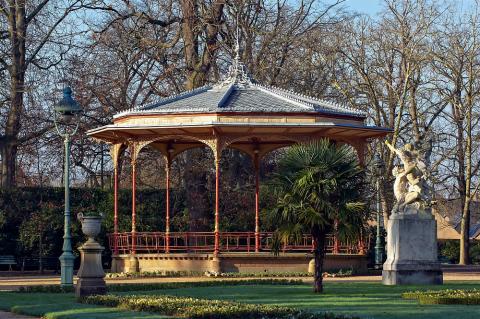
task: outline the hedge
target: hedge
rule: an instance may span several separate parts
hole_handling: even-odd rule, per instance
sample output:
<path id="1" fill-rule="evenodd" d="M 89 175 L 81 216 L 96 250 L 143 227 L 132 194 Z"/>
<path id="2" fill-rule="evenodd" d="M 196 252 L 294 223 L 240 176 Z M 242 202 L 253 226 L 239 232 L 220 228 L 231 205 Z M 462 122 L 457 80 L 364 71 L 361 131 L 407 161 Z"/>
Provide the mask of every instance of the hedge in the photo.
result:
<path id="1" fill-rule="evenodd" d="M 64 188 L 41 187 L 27 187 L 24 188 L 0 189 L 0 255 L 13 255 L 17 257 L 38 255 L 38 237 L 43 234 L 43 251 L 46 256 L 57 256 L 61 254 L 63 242 L 64 204 Z M 100 243 L 108 248 L 106 234 L 113 232 L 113 190 L 88 189 L 84 188 L 71 188 L 72 231 L 72 243 L 74 247 L 85 241 L 76 214 L 80 213 L 101 212 L 105 214 L 105 218 L 102 223 L 102 231 L 98 239 Z M 137 231 L 157 231 L 165 228 L 165 220 L 157 213 L 165 208 L 165 190 L 159 190 L 139 189 L 137 195 Z M 119 231 L 129 231 L 131 227 L 131 190 L 120 189 L 118 199 L 118 211 Z M 171 227 L 176 230 L 187 230 L 184 222 L 178 219 L 182 214 L 184 207 L 184 193 L 173 188 L 171 198 L 178 198 L 178 206 L 176 210 L 176 214 L 172 216 Z M 42 216 L 47 222 L 42 232 L 37 228 L 32 228 L 31 233 L 27 232 L 33 239 L 27 240 L 20 235 L 20 230 L 31 222 L 35 216 Z"/>
<path id="2" fill-rule="evenodd" d="M 288 307 L 284 307 L 272 305 L 256 304 L 247 304 L 229 301 L 198 299 L 189 297 L 167 296 L 169 295 L 155 296 L 120 296 L 110 295 L 98 296 L 85 297 L 79 301 L 84 303 L 107 306 L 136 311 L 142 311 L 158 313 L 179 318 L 202 319 L 255 319 L 259 318 L 268 319 L 281 319 L 285 318 L 294 319 L 331 319 L 348 318 L 328 313 L 315 313 L 307 312 Z"/>
<path id="3" fill-rule="evenodd" d="M 406 292 L 402 294 L 402 298 L 407 299 L 417 299 L 419 303 L 424 305 L 441 304 L 450 304 L 473 305 L 480 305 L 480 290 L 475 289 L 471 290 L 454 290 L 449 289 L 445 290 L 427 291 L 423 291 Z"/>
<path id="4" fill-rule="evenodd" d="M 107 290 L 112 292 L 133 291 L 143 291 L 168 289 L 189 288 L 200 287 L 223 286 L 248 285 L 294 285 L 303 284 L 302 280 L 272 279 L 252 279 L 248 280 L 218 280 L 194 282 L 175 282 L 153 283 L 139 283 L 117 284 L 113 284 L 107 285 Z M 18 292 L 23 293 L 57 293 L 74 292 L 74 287 L 66 288 L 57 285 L 44 285 L 42 286 L 27 286 L 19 288 Z"/>

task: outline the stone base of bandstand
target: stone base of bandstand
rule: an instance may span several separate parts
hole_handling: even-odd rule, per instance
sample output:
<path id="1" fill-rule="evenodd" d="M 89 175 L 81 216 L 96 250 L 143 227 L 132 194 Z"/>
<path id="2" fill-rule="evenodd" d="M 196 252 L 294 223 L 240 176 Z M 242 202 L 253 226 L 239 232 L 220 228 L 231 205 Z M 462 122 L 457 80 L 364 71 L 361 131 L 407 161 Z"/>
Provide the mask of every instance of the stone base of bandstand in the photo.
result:
<path id="1" fill-rule="evenodd" d="M 443 283 L 443 276 L 438 259 L 437 251 L 436 222 L 431 214 L 394 214 L 389 219 L 387 237 L 387 259 L 383 266 L 382 279 L 383 284 L 388 285 L 408 285 L 413 284 L 420 285 L 429 284 L 434 285 Z"/>
<path id="2" fill-rule="evenodd" d="M 231 253 L 220 253 L 217 257 L 212 254 L 200 253 L 179 253 L 157 254 L 135 254 L 137 255 L 126 254 L 114 255 L 112 258 L 112 272 L 143 272 L 147 271 L 172 272 L 179 271 L 204 272 L 208 271 L 215 272 L 236 272 L 241 273 L 264 272 L 280 273 L 283 272 L 309 272 L 309 264 L 313 258 L 312 254 L 300 253 L 284 253 L 277 256 L 269 252 Z M 339 254 L 327 254 L 324 266 L 325 271 L 343 269 L 354 269 L 359 272 L 367 272 L 367 257 L 363 255 Z"/>

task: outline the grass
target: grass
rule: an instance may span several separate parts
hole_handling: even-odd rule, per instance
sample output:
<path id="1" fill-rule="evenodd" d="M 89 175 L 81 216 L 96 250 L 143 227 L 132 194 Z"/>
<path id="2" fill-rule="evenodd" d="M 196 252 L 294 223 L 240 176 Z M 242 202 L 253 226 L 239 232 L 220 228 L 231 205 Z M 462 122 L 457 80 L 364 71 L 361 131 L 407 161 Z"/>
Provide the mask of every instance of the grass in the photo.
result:
<path id="1" fill-rule="evenodd" d="M 157 314 L 153 314 L 141 312 L 119 310 L 115 308 L 82 304 L 77 303 L 73 293 L 64 294 L 52 293 L 26 293 L 0 292 L 0 310 L 10 311 L 21 314 L 52 319 L 106 319 L 127 318 L 158 319 L 167 317 Z"/>
<path id="2" fill-rule="evenodd" d="M 341 282 L 341 283 L 325 283 L 325 293 L 320 295 L 312 294 L 310 286 L 304 285 L 279 286 L 275 285 L 239 286 L 203 287 L 159 290 L 151 291 L 133 291 L 117 294 L 163 294 L 213 299 L 233 300 L 240 302 L 266 304 L 274 304 L 307 309 L 313 311 L 328 311 L 341 314 L 357 315 L 363 318 L 392 319 L 414 318 L 457 319 L 468 319 L 477 317 L 480 313 L 480 306 L 448 305 L 419 305 L 416 300 L 407 300 L 400 298 L 403 292 L 415 290 L 450 289 L 480 289 L 480 282 L 463 282 L 447 283 L 443 286 L 434 287 L 430 286 L 384 286 L 379 283 L 361 283 Z M 7 310 L 14 310 L 21 313 L 49 318 L 60 318 L 64 319 L 75 318 L 83 319 L 106 318 L 165 318 L 158 315 L 138 312 L 124 311 L 117 309 L 76 303 L 73 294 L 21 293 L 12 293 L 2 292 L 0 296 L 0 309 Z"/>
<path id="3" fill-rule="evenodd" d="M 416 300 L 405 300 L 400 297 L 403 292 L 415 290 L 444 289 L 469 289 L 480 288 L 480 282 L 450 283 L 438 287 L 426 286 L 384 286 L 379 283 L 358 283 L 343 282 L 339 283 L 325 283 L 325 293 L 321 295 L 316 295 L 311 292 L 311 287 L 304 285 L 280 286 L 251 286 L 187 288 L 146 292 L 129 292 L 141 294 L 165 294 L 181 296 L 188 296 L 202 298 L 232 300 L 240 302 L 267 304 L 274 304 L 285 306 L 296 307 L 313 311 L 327 311 L 339 314 L 356 315 L 363 318 L 394 319 L 426 318 L 445 319 L 470 319 L 476 317 L 480 314 L 480 306 L 446 305 L 419 305 Z"/>

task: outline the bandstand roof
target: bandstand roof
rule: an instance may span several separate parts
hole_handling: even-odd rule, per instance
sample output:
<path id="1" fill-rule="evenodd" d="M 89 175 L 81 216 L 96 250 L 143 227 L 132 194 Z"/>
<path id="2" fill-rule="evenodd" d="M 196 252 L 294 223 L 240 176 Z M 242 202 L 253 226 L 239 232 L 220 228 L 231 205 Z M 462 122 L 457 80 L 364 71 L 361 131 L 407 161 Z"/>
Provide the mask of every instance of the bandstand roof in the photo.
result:
<path id="1" fill-rule="evenodd" d="M 206 86 L 169 97 L 147 105 L 135 108 L 116 114 L 114 118 L 124 117 L 130 115 L 155 114 L 198 113 L 255 113 L 259 112 L 274 113 L 306 113 L 345 116 L 364 119 L 365 115 L 362 111 L 302 95 L 271 86 L 265 86 L 249 81 L 242 82 L 238 81 L 229 82 L 225 81 L 212 86 Z"/>
<path id="2" fill-rule="evenodd" d="M 239 144 L 247 144 L 255 140 L 256 144 L 267 143 L 272 144 L 271 149 L 298 141 L 306 137 L 323 136 L 338 140 L 364 140 L 384 136 L 392 131 L 388 129 L 364 125 L 366 114 L 360 110 L 274 87 L 259 84 L 250 78 L 244 66 L 237 57 L 224 80 L 217 83 L 161 99 L 153 103 L 132 108 L 114 115 L 112 124 L 97 128 L 86 132 L 92 137 L 112 143 L 124 143 L 128 140 L 149 139 L 165 136 L 184 136 L 189 145 L 185 149 L 197 144 L 198 140 L 190 138 L 199 135 L 228 135 L 235 136 L 235 143 L 242 149 Z M 158 140 L 157 144 L 167 142 Z"/>

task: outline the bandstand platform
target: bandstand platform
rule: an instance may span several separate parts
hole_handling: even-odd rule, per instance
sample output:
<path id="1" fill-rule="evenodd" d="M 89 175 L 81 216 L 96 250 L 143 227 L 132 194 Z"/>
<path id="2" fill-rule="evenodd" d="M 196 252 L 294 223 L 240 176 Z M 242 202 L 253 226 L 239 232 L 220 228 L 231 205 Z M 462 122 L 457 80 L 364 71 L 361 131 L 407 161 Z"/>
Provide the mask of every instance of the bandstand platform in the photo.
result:
<path id="1" fill-rule="evenodd" d="M 135 247 L 132 247 L 132 233 L 109 234 L 109 244 L 117 253 L 112 258 L 112 272 L 158 271 L 162 272 L 187 271 L 203 272 L 207 271 L 218 272 L 241 272 L 245 273 L 260 272 L 308 272 L 310 263 L 312 259 L 313 242 L 310 236 L 304 236 L 299 242 L 289 245 L 284 245 L 279 253 L 273 255 L 271 247 L 273 233 L 267 232 L 260 232 L 260 247 L 255 247 L 255 232 L 220 232 L 220 251 L 217 255 L 213 254 L 215 247 L 215 232 L 173 232 L 169 234 L 162 232 L 143 232 L 135 234 Z M 369 237 L 362 239 L 355 243 L 341 243 L 332 235 L 327 236 L 325 270 L 352 269 L 363 271 L 367 269 L 366 249 L 369 245 Z M 167 249 L 166 241 L 167 237 L 170 242 Z M 131 252 L 135 248 L 134 260 Z"/>
<path id="2" fill-rule="evenodd" d="M 86 132 L 93 138 L 110 144 L 114 171 L 114 233 L 109 235 L 109 242 L 112 253 L 112 271 L 119 272 L 154 271 L 177 271 L 268 272 L 307 271 L 312 257 L 311 253 L 315 244 L 309 235 L 305 234 L 300 242 L 286 243 L 277 255 L 271 252 L 272 234 L 261 230 L 259 214 L 259 164 L 263 157 L 276 149 L 327 137 L 334 143 L 348 143 L 357 151 L 359 162 L 363 165 L 366 145 L 372 139 L 386 136 L 390 129 L 365 125 L 366 114 L 360 110 L 275 87 L 262 85 L 252 79 L 237 55 L 222 81 L 159 100 L 153 103 L 126 110 L 115 115 L 112 123 Z M 215 190 L 214 223 L 212 232 L 173 232 L 170 227 L 171 210 L 170 197 L 170 182 L 171 166 L 176 156 L 187 150 L 200 147 L 210 149 L 213 153 L 215 169 Z M 252 232 L 223 232 L 220 226 L 220 207 L 221 195 L 219 189 L 221 177 L 220 163 L 223 149 L 232 148 L 248 154 L 253 162 L 255 181 L 255 206 L 251 212 L 256 224 Z M 165 161 L 165 188 L 166 192 L 165 229 L 160 232 L 140 232 L 136 226 L 136 171 L 138 155 L 144 147 L 150 147 L 158 151 Z M 368 238 L 362 238 L 354 243 L 340 243 L 333 234 L 328 237 L 325 269 L 355 268 L 362 269 L 366 267 L 366 251 L 368 247 Z M 128 147 L 131 158 L 132 185 L 131 232 L 118 232 L 118 195 L 119 155 Z"/>

